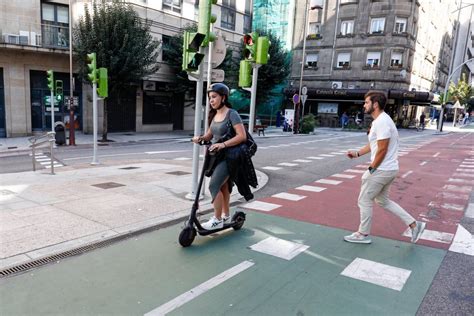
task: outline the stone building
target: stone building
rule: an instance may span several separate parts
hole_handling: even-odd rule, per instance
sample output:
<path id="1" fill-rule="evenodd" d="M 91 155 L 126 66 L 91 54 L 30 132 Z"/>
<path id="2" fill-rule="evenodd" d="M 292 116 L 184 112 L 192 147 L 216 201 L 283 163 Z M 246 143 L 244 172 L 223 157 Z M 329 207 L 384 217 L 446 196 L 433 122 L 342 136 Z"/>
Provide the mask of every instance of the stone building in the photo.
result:
<path id="1" fill-rule="evenodd" d="M 455 10 L 461 0 L 328 0 L 312 1 L 309 10 L 305 12 L 306 0 L 296 0 L 296 9 L 293 48 L 293 65 L 290 83 L 286 93 L 289 100 L 294 93 L 298 93 L 300 82 L 307 87 L 307 99 L 304 109 L 305 113 L 311 112 L 318 115 L 323 126 L 337 126 L 340 117 L 343 112 L 353 115 L 362 110 L 364 94 L 370 89 L 384 90 L 389 96 L 387 111 L 399 126 L 407 126 L 424 110 L 428 112 L 435 95 L 443 90 L 447 79 L 454 47 L 453 36 L 456 25 L 456 15 L 449 13 Z M 305 15 L 307 19 L 306 41 L 303 74 L 301 70 Z"/>
<path id="2" fill-rule="evenodd" d="M 0 137 L 10 137 L 30 135 L 36 132 L 43 132 L 51 129 L 51 119 L 46 71 L 50 69 L 54 71 L 56 80 L 63 80 L 65 100 L 56 105 L 58 109 L 55 113 L 55 121 L 68 121 L 69 115 L 66 104 L 71 90 L 69 28 L 84 14 L 85 4 L 90 4 L 92 0 L 1 0 L 0 8 Z M 148 78 L 144 78 L 142 83 L 121 96 L 121 106 L 109 112 L 108 131 L 158 131 L 189 130 L 193 129 L 194 110 L 191 102 L 185 102 L 186 98 L 195 98 L 192 96 L 174 94 L 170 88 L 175 78 L 170 72 L 169 63 L 173 63 L 160 53 L 160 71 Z M 188 25 L 196 23 L 198 16 L 198 0 L 136 0 L 128 1 L 143 19 L 151 21 L 151 31 L 157 40 L 166 41 L 169 37 L 181 32 Z M 242 35 L 251 29 L 251 4 L 247 1 L 219 0 L 213 11 L 218 17 L 213 30 L 225 40 L 225 44 L 239 51 Z M 77 67 L 73 64 L 74 100 L 77 104 L 75 125 L 77 129 L 89 134 L 92 130 L 92 91 L 90 85 L 81 83 L 77 76 Z M 102 125 L 103 113 L 99 102 L 99 132 Z M 71 4 L 71 19 L 69 12 L 69 4 Z M 109 102 L 114 102 L 112 97 Z"/>

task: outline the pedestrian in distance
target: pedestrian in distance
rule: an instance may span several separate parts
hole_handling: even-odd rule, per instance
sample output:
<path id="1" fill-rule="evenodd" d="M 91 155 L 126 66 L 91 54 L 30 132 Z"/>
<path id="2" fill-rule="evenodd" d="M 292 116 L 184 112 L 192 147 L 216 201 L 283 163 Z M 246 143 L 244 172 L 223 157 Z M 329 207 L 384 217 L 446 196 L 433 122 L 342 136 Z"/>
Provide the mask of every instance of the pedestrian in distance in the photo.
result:
<path id="1" fill-rule="evenodd" d="M 224 154 L 227 149 L 240 144 L 246 141 L 247 137 L 243 122 L 237 111 L 233 110 L 228 100 L 229 94 L 229 89 L 225 84 L 219 83 L 214 83 L 208 89 L 208 96 L 211 109 L 209 115 L 209 128 L 205 135 L 197 136 L 192 138 L 193 143 L 207 142 L 213 140 L 213 144 L 209 148 L 210 153 Z M 231 220 L 230 211 L 230 196 L 232 185 L 230 177 L 230 171 L 225 159 L 220 158 L 215 164 L 209 185 L 214 211 L 214 215 L 210 218 L 208 222 L 202 224 L 203 228 L 208 230 L 219 229 L 227 222 Z M 231 132 L 234 136 L 228 140 L 224 138 Z M 218 155 L 223 158 L 226 155 Z M 233 131 L 229 131 L 231 127 Z"/>
<path id="2" fill-rule="evenodd" d="M 422 112 L 419 119 L 419 122 L 421 130 L 424 130 L 425 126 L 425 114 L 426 113 Z"/>
<path id="3" fill-rule="evenodd" d="M 348 151 L 347 156 L 352 159 L 370 153 L 371 155 L 371 161 L 367 171 L 363 174 L 361 188 L 358 200 L 358 205 L 360 209 L 360 224 L 358 230 L 350 235 L 344 237 L 345 242 L 358 243 L 370 244 L 371 240 L 370 236 L 374 201 L 382 207 L 400 218 L 405 224 L 411 228 L 411 242 L 416 244 L 425 228 L 426 223 L 416 220 L 406 211 L 401 206 L 389 199 L 389 190 L 398 173 L 399 168 L 398 159 L 398 132 L 395 125 L 389 115 L 384 110 L 387 100 L 385 93 L 376 91 L 369 91 L 365 96 L 364 110 L 366 114 L 370 114 L 374 120 L 368 134 L 368 144 L 358 151 Z"/>
<path id="4" fill-rule="evenodd" d="M 342 116 L 341 117 L 341 124 L 343 130 L 346 126 L 347 127 L 349 120 L 349 118 L 346 112 L 343 112 Z"/>

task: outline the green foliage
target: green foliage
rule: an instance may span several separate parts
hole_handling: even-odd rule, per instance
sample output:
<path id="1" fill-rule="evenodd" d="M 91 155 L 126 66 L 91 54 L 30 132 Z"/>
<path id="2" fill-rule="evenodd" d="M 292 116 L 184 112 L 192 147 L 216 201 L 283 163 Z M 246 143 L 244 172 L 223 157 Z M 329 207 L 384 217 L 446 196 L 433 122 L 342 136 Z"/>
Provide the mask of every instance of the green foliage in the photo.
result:
<path id="1" fill-rule="evenodd" d="M 109 84 L 111 92 L 134 83 L 139 83 L 145 76 L 155 73 L 159 68 L 157 63 L 159 42 L 154 39 L 150 32 L 150 22 L 143 21 L 130 5 L 118 0 L 107 1 L 102 0 L 93 2 L 92 8 L 86 7 L 85 14 L 73 29 L 74 43 L 73 47 L 79 62 L 82 77 L 87 78 L 86 54 L 95 52 L 97 57 L 97 68 L 103 67 L 108 68 Z"/>
<path id="2" fill-rule="evenodd" d="M 308 134 L 314 131 L 316 124 L 315 116 L 314 115 L 310 113 L 310 114 L 304 116 L 301 123 L 301 132 L 304 134 Z"/>
<path id="3" fill-rule="evenodd" d="M 469 100 L 472 94 L 472 89 L 470 85 L 467 81 L 465 75 L 464 73 L 461 78 L 458 82 L 456 86 L 452 81 L 448 89 L 448 100 L 452 100 L 459 101 L 461 105 L 462 105 L 466 104 Z"/>

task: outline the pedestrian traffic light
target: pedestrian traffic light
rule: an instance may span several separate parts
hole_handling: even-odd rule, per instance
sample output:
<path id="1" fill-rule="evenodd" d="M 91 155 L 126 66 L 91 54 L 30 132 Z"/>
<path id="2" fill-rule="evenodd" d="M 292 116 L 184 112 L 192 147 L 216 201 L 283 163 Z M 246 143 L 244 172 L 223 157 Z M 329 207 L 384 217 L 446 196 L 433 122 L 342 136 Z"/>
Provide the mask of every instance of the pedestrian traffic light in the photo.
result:
<path id="1" fill-rule="evenodd" d="M 243 39 L 245 47 L 243 51 L 245 59 L 252 62 L 255 62 L 256 58 L 257 47 L 258 35 L 256 32 L 252 32 L 254 33 L 249 33 L 245 35 Z"/>
<path id="2" fill-rule="evenodd" d="M 107 68 L 99 68 L 99 73 L 98 86 L 97 91 L 100 97 L 104 98 L 108 97 L 108 72 Z"/>
<path id="3" fill-rule="evenodd" d="M 200 64 L 204 58 L 204 54 L 199 53 L 199 49 L 205 37 L 205 35 L 201 33 L 197 33 L 185 31 L 183 35 L 183 52 L 182 71 L 193 71 L 197 70 Z"/>
<path id="4" fill-rule="evenodd" d="M 50 91 L 54 91 L 54 72 L 52 70 L 48 70 L 47 73 L 47 85 Z"/>
<path id="5" fill-rule="evenodd" d="M 63 81 L 61 80 L 56 80 L 55 83 L 55 93 L 56 101 L 61 102 L 63 99 L 64 94 L 63 93 Z"/>
<path id="6" fill-rule="evenodd" d="M 239 77 L 239 87 L 245 88 L 247 87 L 251 87 L 252 85 L 252 65 L 250 61 L 246 60 L 241 60 L 240 62 Z"/>
<path id="7" fill-rule="evenodd" d="M 264 65 L 267 64 L 269 57 L 268 51 L 271 44 L 268 37 L 264 36 L 258 38 L 257 42 L 256 63 Z"/>
<path id="8" fill-rule="evenodd" d="M 214 42 L 216 38 L 216 35 L 210 31 L 210 27 L 212 23 L 215 23 L 217 18 L 216 15 L 212 14 L 212 4 L 216 4 L 218 0 L 201 0 L 199 4 L 199 13 L 198 28 L 198 32 L 205 35 L 205 37 L 201 45 L 204 47 L 208 46 L 209 42 Z"/>
<path id="9" fill-rule="evenodd" d="M 96 83 L 97 81 L 98 73 L 97 75 L 96 58 L 96 53 L 91 53 L 87 54 L 87 59 L 89 63 L 87 64 L 88 70 L 88 78 L 92 83 Z"/>

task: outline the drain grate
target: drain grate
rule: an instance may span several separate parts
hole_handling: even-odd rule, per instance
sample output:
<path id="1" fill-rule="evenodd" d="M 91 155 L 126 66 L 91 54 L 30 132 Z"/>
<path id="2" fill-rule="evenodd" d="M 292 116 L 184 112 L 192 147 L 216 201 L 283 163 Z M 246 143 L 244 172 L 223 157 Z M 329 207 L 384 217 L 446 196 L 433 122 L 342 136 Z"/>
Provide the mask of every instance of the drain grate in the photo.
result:
<path id="1" fill-rule="evenodd" d="M 112 182 L 105 182 L 107 183 L 102 183 L 91 185 L 102 189 L 108 189 L 120 187 L 124 186 L 126 185 L 118 183 Z"/>
<path id="2" fill-rule="evenodd" d="M 120 168 L 118 169 L 127 170 L 139 169 L 141 167 L 137 167 L 129 166 L 131 167 L 126 167 Z"/>
<path id="3" fill-rule="evenodd" d="M 168 172 L 165 174 L 176 175 L 178 176 L 190 174 L 192 173 L 181 171 L 174 171 L 172 172 Z"/>

